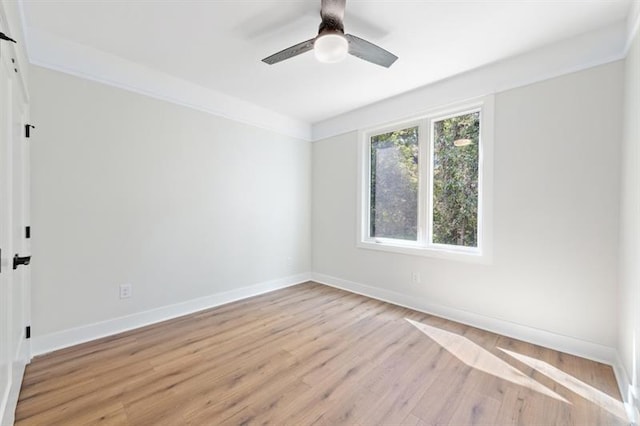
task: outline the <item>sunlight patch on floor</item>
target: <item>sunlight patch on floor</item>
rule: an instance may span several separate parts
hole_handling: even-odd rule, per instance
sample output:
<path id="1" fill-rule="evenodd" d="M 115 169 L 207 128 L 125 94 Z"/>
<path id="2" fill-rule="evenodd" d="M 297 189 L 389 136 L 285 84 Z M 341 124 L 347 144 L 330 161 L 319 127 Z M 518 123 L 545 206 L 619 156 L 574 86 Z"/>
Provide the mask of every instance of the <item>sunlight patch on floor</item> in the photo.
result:
<path id="1" fill-rule="evenodd" d="M 513 357 L 523 363 L 531 367 L 580 396 L 599 406 L 615 416 L 625 420 L 627 419 L 624 404 L 616 399 L 550 364 L 540 360 L 502 348 L 497 348 L 505 353 Z"/>
<path id="2" fill-rule="evenodd" d="M 526 375 L 495 355 L 463 336 L 405 318 L 407 321 L 429 337 L 458 359 L 469 366 L 502 379 L 530 389 L 571 405 L 565 398 Z"/>

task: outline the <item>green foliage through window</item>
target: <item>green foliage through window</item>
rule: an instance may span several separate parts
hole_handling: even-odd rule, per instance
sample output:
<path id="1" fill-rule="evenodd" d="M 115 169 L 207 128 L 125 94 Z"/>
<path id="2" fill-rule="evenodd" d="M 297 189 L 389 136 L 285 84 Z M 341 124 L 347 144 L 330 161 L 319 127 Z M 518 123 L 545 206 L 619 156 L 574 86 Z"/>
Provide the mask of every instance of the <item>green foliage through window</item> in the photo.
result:
<path id="1" fill-rule="evenodd" d="M 476 111 L 433 121 L 425 120 L 425 124 L 430 123 L 432 139 L 430 149 L 426 146 L 428 140 L 419 132 L 424 127 L 417 125 L 370 136 L 369 141 L 370 168 L 369 183 L 369 237 L 382 238 L 420 242 L 424 237 L 418 234 L 420 208 L 430 209 L 424 219 L 430 218 L 431 222 L 425 243 L 474 248 L 478 246 L 480 112 Z M 429 167 L 422 168 L 431 173 L 427 176 L 420 176 L 420 161 L 426 161 L 430 155 L 433 162 Z M 431 188 L 431 200 L 427 199 L 427 187 Z M 421 179 L 426 189 L 421 191 Z"/>
<path id="2" fill-rule="evenodd" d="M 474 112 L 437 121 L 433 123 L 433 195 L 432 243 L 471 247 L 478 247 L 478 193 L 480 112 Z"/>
<path id="3" fill-rule="evenodd" d="M 417 241 L 418 206 L 418 187 L 419 177 L 418 162 L 419 150 L 418 127 L 409 128 L 373 136 L 370 140 L 370 237 L 378 237 Z"/>

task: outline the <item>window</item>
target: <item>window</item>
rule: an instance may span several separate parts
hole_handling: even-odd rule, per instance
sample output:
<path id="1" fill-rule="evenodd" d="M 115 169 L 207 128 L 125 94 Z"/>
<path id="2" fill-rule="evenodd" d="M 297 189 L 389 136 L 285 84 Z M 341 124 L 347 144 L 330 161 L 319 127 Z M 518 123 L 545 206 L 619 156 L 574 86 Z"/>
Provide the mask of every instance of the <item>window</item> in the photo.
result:
<path id="1" fill-rule="evenodd" d="M 372 136 L 370 144 L 371 148 L 370 191 L 370 235 L 377 237 L 417 241 L 418 217 L 418 181 L 419 177 L 418 164 L 419 151 L 418 138 L 419 131 L 417 126 Z"/>
<path id="2" fill-rule="evenodd" d="M 432 122 L 432 170 L 431 179 L 432 183 L 431 212 L 431 243 L 465 247 L 477 247 L 478 187 L 479 169 L 480 115 L 479 110 L 438 120 Z"/>
<path id="3" fill-rule="evenodd" d="M 358 243 L 360 247 L 442 257 L 465 259 L 487 259 L 490 253 L 489 234 L 491 224 L 489 202 L 491 176 L 492 98 L 487 99 L 446 111 L 435 112 L 419 119 L 363 132 L 361 147 L 361 233 Z"/>

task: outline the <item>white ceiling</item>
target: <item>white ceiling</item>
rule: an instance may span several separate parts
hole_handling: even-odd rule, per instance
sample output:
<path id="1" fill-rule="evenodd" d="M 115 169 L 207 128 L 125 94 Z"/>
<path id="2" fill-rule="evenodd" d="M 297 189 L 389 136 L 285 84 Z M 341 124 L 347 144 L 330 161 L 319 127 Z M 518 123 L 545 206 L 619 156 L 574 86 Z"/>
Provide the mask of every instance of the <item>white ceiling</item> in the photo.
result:
<path id="1" fill-rule="evenodd" d="M 22 0 L 23 14 L 27 37 L 30 31 L 46 34 L 122 58 L 307 123 L 313 123 L 460 73 L 575 36 L 618 23 L 622 26 L 630 8 L 631 0 L 558 0 L 374 1 L 348 0 L 345 18 L 345 31 L 380 45 L 400 57 L 389 70 L 351 57 L 339 64 L 318 64 L 311 52 L 272 66 L 262 63 L 260 59 L 291 45 L 315 37 L 319 21 L 319 1 L 233 0 L 229 1 L 183 0 Z"/>

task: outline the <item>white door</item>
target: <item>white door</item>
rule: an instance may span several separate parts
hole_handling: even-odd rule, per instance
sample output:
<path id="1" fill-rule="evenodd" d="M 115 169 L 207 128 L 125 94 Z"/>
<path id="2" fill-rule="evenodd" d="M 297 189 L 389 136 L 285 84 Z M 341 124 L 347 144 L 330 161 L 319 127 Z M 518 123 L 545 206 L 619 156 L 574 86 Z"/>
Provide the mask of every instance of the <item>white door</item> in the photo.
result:
<path id="1" fill-rule="evenodd" d="M 28 222 L 29 199 L 28 180 L 29 141 L 25 139 L 24 131 L 26 122 L 27 99 L 20 73 L 16 71 L 14 46 L 7 41 L 0 41 L 0 248 L 1 252 L 0 267 L 0 418 L 2 425 L 11 424 L 24 368 L 30 357 L 30 351 L 26 334 L 26 327 L 29 321 L 30 291 L 30 277 L 28 267 L 23 265 L 14 270 L 14 255 L 28 256 L 30 248 L 24 232 Z"/>
<path id="2" fill-rule="evenodd" d="M 10 341 L 11 327 L 10 323 L 11 317 L 11 275 L 9 262 L 11 246 L 10 238 L 11 198 L 10 184 L 11 180 L 10 142 L 11 104 L 11 85 L 6 57 L 7 47 L 0 41 L 0 248 L 1 252 L 0 265 L 0 409 L 2 414 L 6 406 L 12 379 L 11 368 Z"/>
<path id="3" fill-rule="evenodd" d="M 30 304 L 28 297 L 30 293 L 30 246 L 26 228 L 29 224 L 28 209 L 29 205 L 28 168 L 29 163 L 28 159 L 30 139 L 26 138 L 26 126 L 28 122 L 25 96 L 18 78 L 14 78 L 12 86 L 12 142 L 13 146 L 12 151 L 13 156 L 12 167 L 13 174 L 12 179 L 12 229 L 13 255 L 18 256 L 20 260 L 15 269 L 12 261 L 12 293 L 13 297 L 12 308 L 13 317 L 12 322 L 14 345 L 13 363 L 23 363 L 29 355 L 26 328 L 29 324 L 28 316 Z"/>

